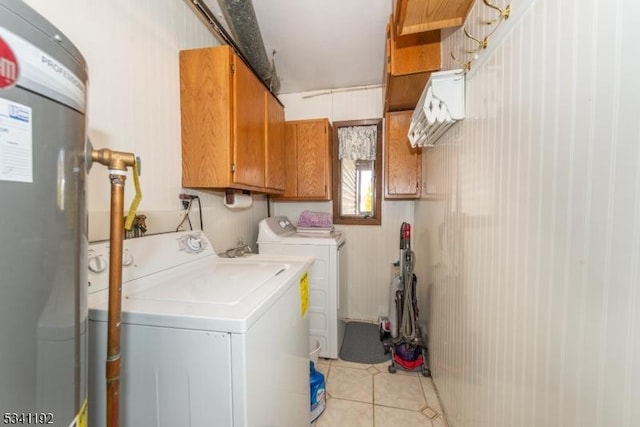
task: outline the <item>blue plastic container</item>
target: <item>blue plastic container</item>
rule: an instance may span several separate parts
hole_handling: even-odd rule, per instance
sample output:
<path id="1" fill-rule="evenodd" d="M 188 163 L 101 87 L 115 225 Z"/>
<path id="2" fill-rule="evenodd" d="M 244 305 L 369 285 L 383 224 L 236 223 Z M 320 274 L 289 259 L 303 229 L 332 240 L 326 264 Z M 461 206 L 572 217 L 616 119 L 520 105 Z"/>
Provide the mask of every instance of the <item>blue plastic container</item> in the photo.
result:
<path id="1" fill-rule="evenodd" d="M 324 411 L 326 407 L 325 384 L 324 374 L 316 370 L 313 361 L 310 361 L 310 400 L 311 422 L 314 422 Z"/>

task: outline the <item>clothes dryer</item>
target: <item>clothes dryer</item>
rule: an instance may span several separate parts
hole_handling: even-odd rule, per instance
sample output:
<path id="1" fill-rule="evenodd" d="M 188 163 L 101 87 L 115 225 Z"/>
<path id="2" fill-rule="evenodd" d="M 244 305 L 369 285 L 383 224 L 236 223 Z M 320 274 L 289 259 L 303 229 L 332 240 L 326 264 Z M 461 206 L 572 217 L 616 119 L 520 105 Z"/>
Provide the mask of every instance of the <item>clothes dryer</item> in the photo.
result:
<path id="1" fill-rule="evenodd" d="M 302 232 L 297 229 L 286 216 L 276 216 L 263 219 L 259 224 L 258 246 L 260 254 L 297 255 L 310 256 L 315 259 L 309 274 L 310 284 L 310 334 L 312 339 L 317 339 L 321 346 L 320 357 L 337 359 L 344 335 L 346 318 L 347 282 L 346 241 L 344 233 L 340 231 L 314 232 L 308 231 Z"/>

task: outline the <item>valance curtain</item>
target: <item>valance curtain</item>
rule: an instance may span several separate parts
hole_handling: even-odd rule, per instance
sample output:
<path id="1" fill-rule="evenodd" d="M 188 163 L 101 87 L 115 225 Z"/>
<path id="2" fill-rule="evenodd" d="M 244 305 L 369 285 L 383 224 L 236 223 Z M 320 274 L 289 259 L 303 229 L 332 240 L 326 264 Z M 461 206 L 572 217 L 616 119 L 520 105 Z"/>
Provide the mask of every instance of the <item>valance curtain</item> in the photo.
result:
<path id="1" fill-rule="evenodd" d="M 339 150 L 339 159 L 364 160 L 375 160 L 376 154 L 377 128 L 376 124 L 369 126 L 360 126 L 342 127 L 338 128 Z"/>

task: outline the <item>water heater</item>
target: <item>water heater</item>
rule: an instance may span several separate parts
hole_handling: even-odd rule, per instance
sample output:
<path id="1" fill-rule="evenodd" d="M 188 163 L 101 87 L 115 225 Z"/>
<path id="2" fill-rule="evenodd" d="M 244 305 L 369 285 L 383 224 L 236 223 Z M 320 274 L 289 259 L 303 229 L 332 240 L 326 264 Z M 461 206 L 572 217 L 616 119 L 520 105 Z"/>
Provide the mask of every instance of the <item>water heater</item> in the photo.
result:
<path id="1" fill-rule="evenodd" d="M 21 425 L 42 424 L 65 427 L 86 425 L 87 331 L 86 278 L 87 229 L 85 199 L 86 164 L 85 159 L 86 123 L 85 117 L 87 69 L 82 55 L 64 35 L 37 13 L 18 0 L 0 0 L 0 199 L 0 393 L 0 423 Z"/>

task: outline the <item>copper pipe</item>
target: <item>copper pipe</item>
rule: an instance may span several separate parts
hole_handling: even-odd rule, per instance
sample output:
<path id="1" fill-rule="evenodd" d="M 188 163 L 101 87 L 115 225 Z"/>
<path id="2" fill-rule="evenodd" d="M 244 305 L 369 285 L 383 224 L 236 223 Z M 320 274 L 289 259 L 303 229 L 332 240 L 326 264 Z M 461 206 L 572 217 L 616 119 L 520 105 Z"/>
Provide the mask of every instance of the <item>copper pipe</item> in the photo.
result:
<path id="1" fill-rule="evenodd" d="M 136 160 L 133 154 L 114 151 L 107 149 L 91 150 L 91 159 L 108 167 L 110 171 L 111 190 L 110 243 L 109 275 L 108 310 L 107 353 L 106 370 L 107 411 L 106 416 L 107 427 L 118 427 L 120 415 L 121 327 L 122 266 L 124 221 L 123 217 L 124 205 L 124 187 L 126 179 L 125 173 L 128 167 L 134 165 Z"/>
<path id="2" fill-rule="evenodd" d="M 108 313 L 107 353 L 106 370 L 107 402 L 107 427 L 117 427 L 119 423 L 120 368 L 121 306 L 122 280 L 123 229 L 124 189 L 126 176 L 111 174 L 110 178 L 111 182 L 111 200 L 109 282 Z"/>

